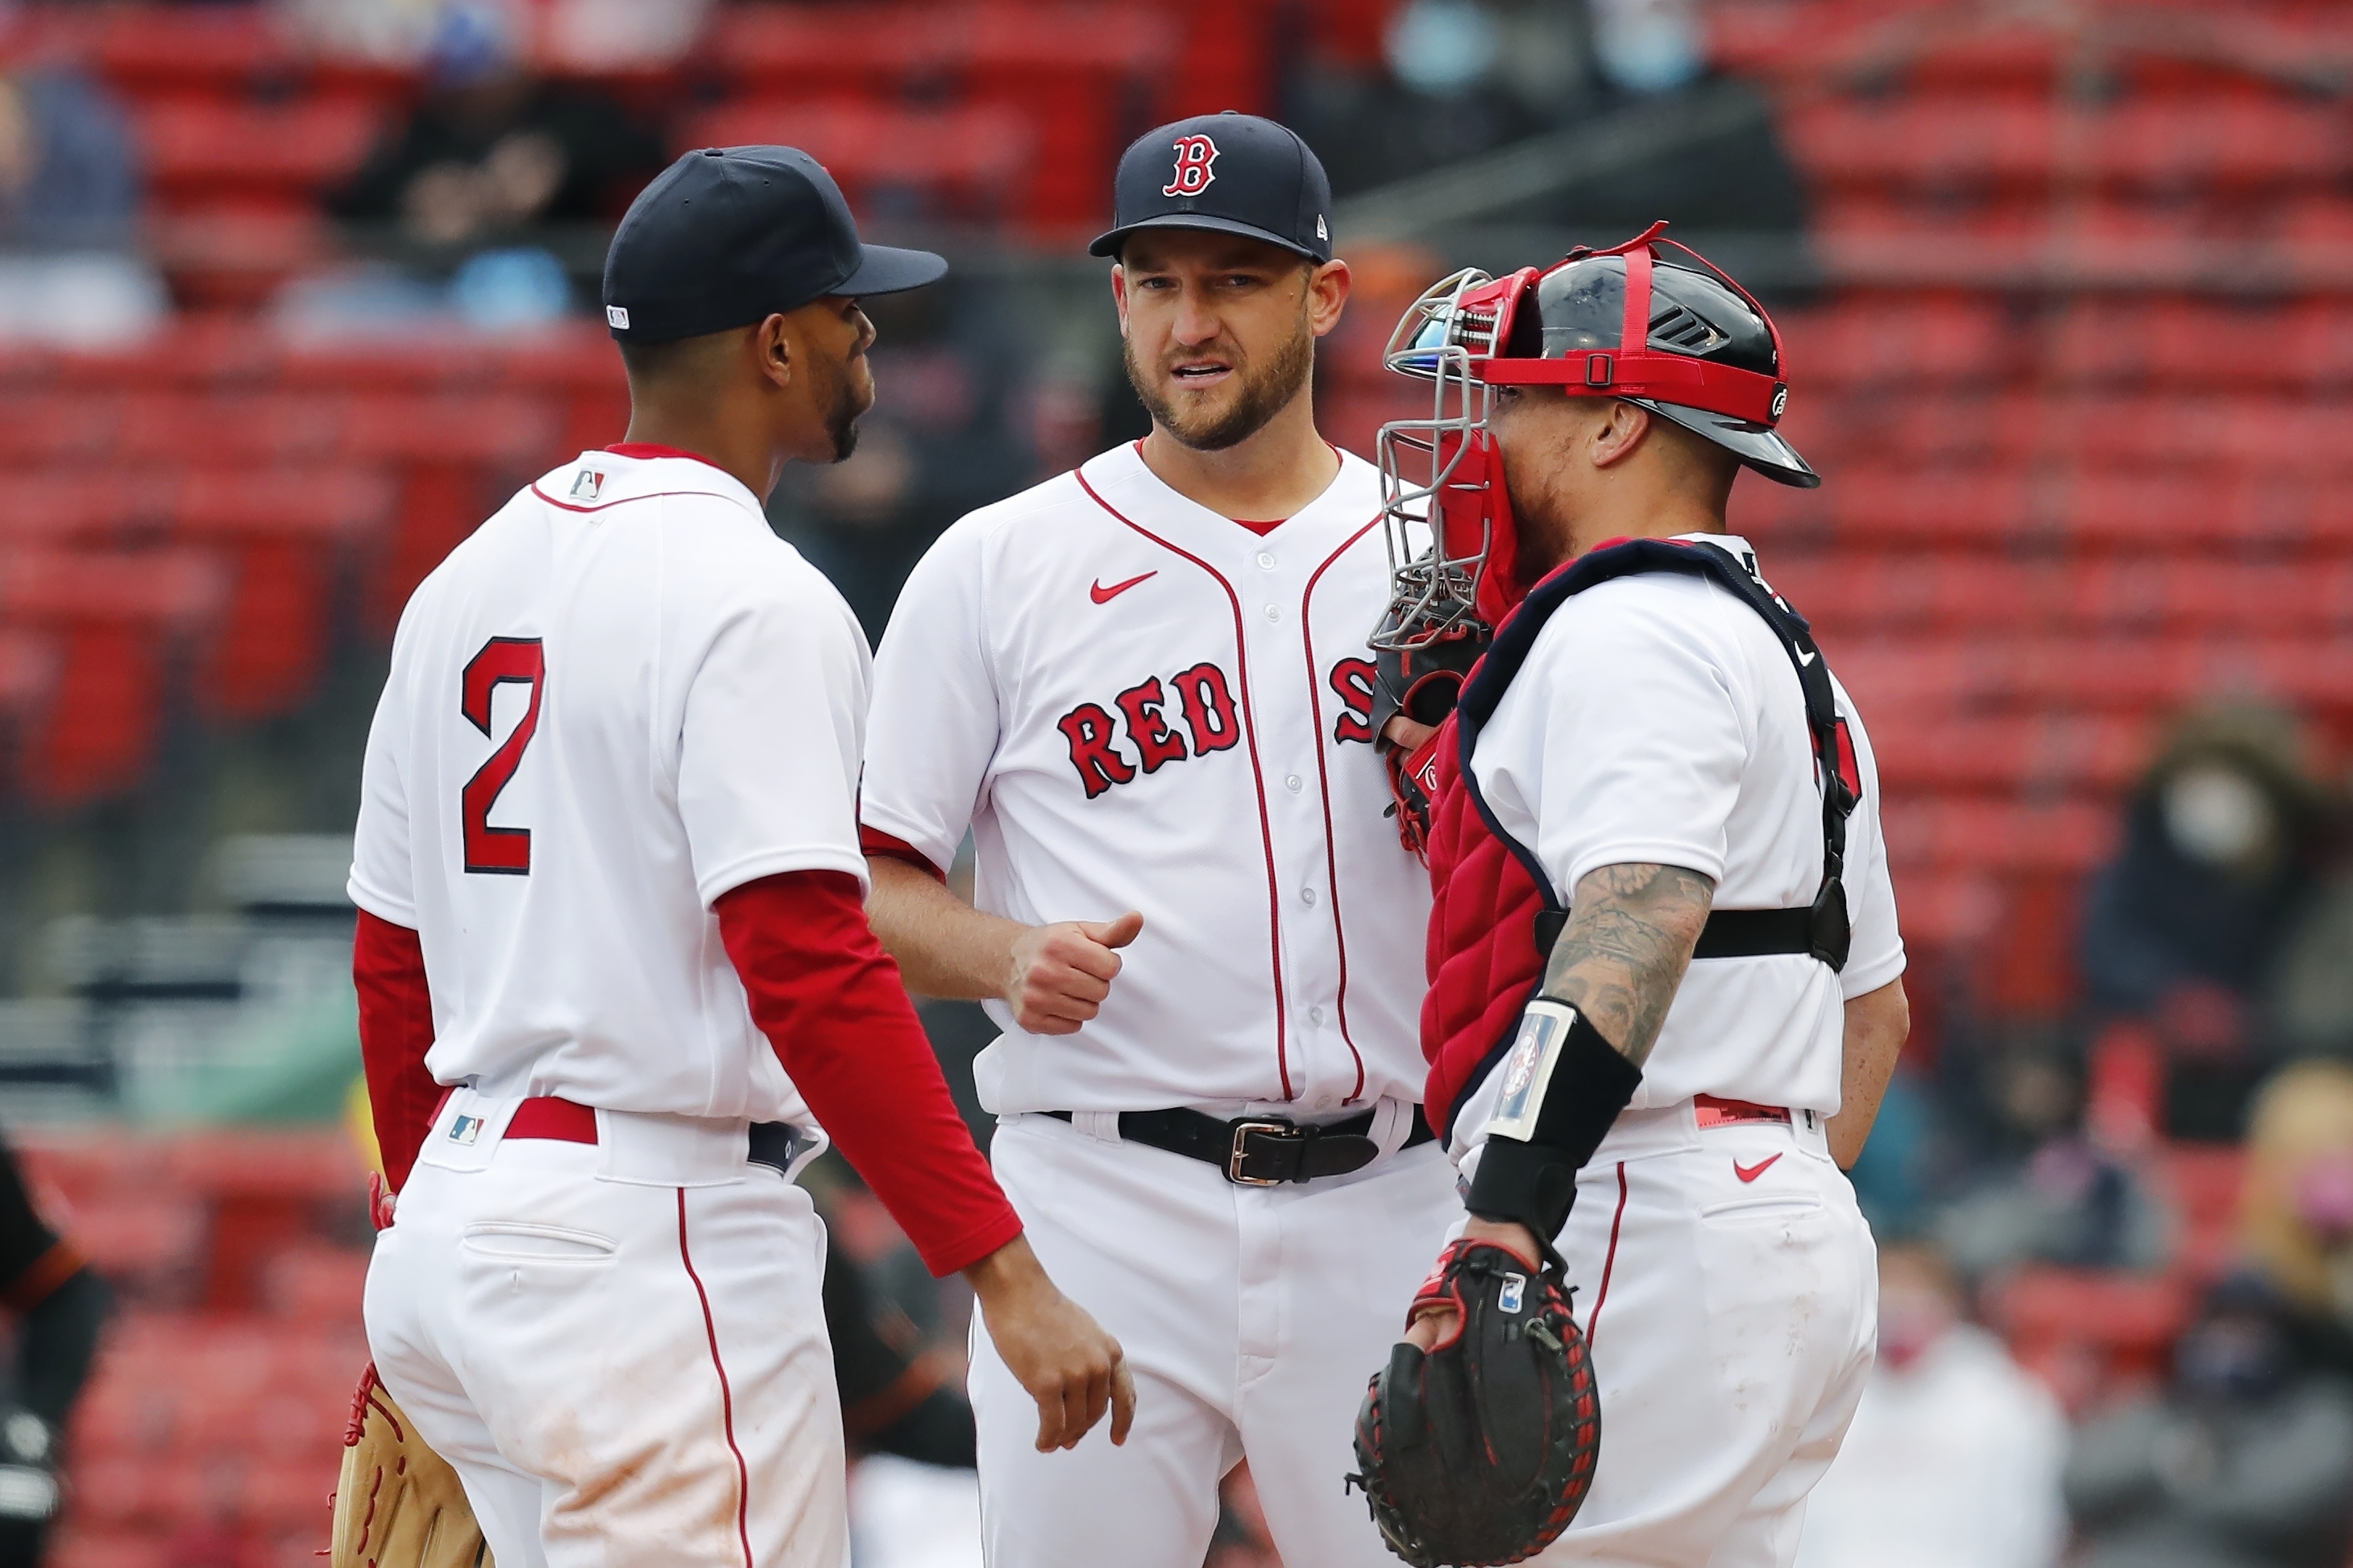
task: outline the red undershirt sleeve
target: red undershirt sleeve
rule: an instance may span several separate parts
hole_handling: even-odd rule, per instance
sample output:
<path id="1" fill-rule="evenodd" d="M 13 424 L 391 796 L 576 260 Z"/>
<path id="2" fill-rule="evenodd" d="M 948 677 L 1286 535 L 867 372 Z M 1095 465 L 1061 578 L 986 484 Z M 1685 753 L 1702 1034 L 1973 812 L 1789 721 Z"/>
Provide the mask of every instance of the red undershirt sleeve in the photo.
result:
<path id="1" fill-rule="evenodd" d="M 945 873 L 920 850 L 902 838 L 861 824 L 860 827 L 860 849 L 869 858 L 880 856 L 899 859 L 913 865 L 936 880 L 945 883 Z"/>
<path id="2" fill-rule="evenodd" d="M 1020 1235 L 1021 1222 L 994 1180 L 953 1100 L 893 963 L 867 925 L 859 880 L 847 873 L 812 870 L 776 874 L 733 888 L 716 900 L 723 941 L 748 994 L 753 1016 L 818 1121 L 909 1237 L 933 1273 L 944 1276 L 978 1261 Z"/>
<path id="3" fill-rule="evenodd" d="M 359 999 L 361 1043 L 374 1125 L 387 1184 L 396 1192 L 404 1186 L 444 1091 L 425 1066 L 425 1058 L 434 1040 L 432 1008 L 419 939 L 416 931 L 361 910 L 358 915 L 353 971 Z"/>

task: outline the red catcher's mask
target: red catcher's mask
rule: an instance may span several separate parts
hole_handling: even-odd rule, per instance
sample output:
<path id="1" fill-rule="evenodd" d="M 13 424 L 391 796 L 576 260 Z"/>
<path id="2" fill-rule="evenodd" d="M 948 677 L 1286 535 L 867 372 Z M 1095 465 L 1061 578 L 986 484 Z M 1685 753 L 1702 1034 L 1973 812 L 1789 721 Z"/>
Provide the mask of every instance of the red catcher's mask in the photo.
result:
<path id="1" fill-rule="evenodd" d="M 1433 384 L 1430 417 L 1392 422 L 1380 430 L 1378 453 L 1395 598 L 1376 647 L 1419 647 L 1473 619 L 1493 626 L 1534 586 L 1523 569 L 1514 517 L 1490 422 L 1497 386 L 1556 386 L 1568 395 L 1624 398 L 1723 446 L 1771 479 L 1809 488 L 1820 479 L 1775 429 L 1788 401 L 1778 332 L 1754 297 L 1686 247 L 1661 238 L 1664 223 L 1607 250 L 1579 249 L 1549 268 L 1526 268 L 1500 279 L 1469 269 L 1433 284 L 1403 316 L 1384 354 L 1388 368 Z M 1659 260 L 1659 247 L 1671 245 L 1697 265 Z"/>

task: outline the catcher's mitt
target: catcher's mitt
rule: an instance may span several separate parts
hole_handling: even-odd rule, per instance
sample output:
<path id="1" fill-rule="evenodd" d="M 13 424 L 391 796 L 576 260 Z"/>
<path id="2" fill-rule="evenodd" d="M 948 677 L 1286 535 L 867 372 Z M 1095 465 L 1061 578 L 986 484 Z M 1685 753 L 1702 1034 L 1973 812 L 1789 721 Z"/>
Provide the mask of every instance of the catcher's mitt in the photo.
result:
<path id="1" fill-rule="evenodd" d="M 333 1507 L 332 1568 L 494 1568 L 493 1560 L 454 1468 L 424 1442 L 383 1385 L 372 1361 L 363 1374 L 354 1399 Z"/>
<path id="2" fill-rule="evenodd" d="M 1401 840 L 1418 858 L 1424 858 L 1431 800 L 1435 737 L 1409 752 L 1386 735 L 1388 720 L 1401 714 L 1419 724 L 1438 727 L 1453 710 L 1461 686 L 1493 638 L 1484 624 L 1466 620 L 1427 634 L 1417 642 L 1415 630 L 1399 626 L 1394 607 L 1373 637 L 1376 670 L 1373 710 L 1369 720 L 1377 747 L 1387 763 Z"/>
<path id="3" fill-rule="evenodd" d="M 1393 1552 L 1416 1568 L 1475 1568 L 1520 1563 L 1556 1540 L 1573 1520 L 1591 1483 L 1600 1438 L 1598 1399 L 1587 1348 L 1556 1271 L 1535 1271 L 1503 1247 L 1466 1238 L 1448 1247 L 1414 1303 L 1451 1302 L 1459 1313 L 1452 1336 L 1427 1352 L 1402 1342 L 1370 1385 L 1357 1418 L 1355 1441 L 1362 1473 L 1347 1478 L 1365 1489 L 1374 1520 Z"/>

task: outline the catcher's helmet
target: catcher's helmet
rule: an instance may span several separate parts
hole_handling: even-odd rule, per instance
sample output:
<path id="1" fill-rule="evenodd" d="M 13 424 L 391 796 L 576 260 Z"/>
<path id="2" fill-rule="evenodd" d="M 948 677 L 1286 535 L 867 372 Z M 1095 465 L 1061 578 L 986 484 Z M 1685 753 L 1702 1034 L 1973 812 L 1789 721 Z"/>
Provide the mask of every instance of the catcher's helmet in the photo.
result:
<path id="1" fill-rule="evenodd" d="M 1820 479 L 1776 428 L 1788 400 L 1779 334 L 1756 298 L 1687 247 L 1662 237 L 1662 223 L 1608 250 L 1579 248 L 1549 268 L 1526 268 L 1500 279 L 1470 269 L 1438 282 L 1409 308 L 1392 336 L 1385 360 L 1390 369 L 1436 384 L 1432 418 L 1385 425 L 1378 441 L 1397 599 L 1383 634 L 1402 646 L 1430 639 L 1469 617 L 1494 623 L 1531 585 L 1518 580 L 1515 534 L 1488 423 L 1495 385 L 1556 385 L 1570 395 L 1615 397 L 1637 404 L 1732 451 L 1744 463 L 1778 482 L 1811 489 Z M 1658 247 L 1673 246 L 1689 262 L 1660 259 Z"/>

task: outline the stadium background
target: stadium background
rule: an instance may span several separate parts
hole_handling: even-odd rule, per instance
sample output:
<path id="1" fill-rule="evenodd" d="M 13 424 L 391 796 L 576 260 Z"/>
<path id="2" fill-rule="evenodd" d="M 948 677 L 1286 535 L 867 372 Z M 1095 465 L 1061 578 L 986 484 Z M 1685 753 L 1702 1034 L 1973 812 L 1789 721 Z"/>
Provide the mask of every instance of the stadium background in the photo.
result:
<path id="1" fill-rule="evenodd" d="M 808 147 L 839 177 L 871 233 L 947 251 L 951 284 L 880 310 L 881 405 L 852 464 L 791 475 L 771 512 L 880 633 L 906 566 L 953 517 L 1136 431 L 1100 264 L 1084 259 L 1120 146 L 1154 121 L 1227 107 L 1283 115 L 1325 153 L 1358 292 L 1317 371 L 1324 430 L 1359 453 L 1410 398 L 1377 356 L 1405 300 L 1443 269 L 1536 262 L 1664 216 L 1776 304 L 1796 386 L 1785 428 L 1827 478 L 1814 493 L 1744 481 L 1733 509 L 1873 723 L 1918 1026 L 1862 1184 L 1885 1235 L 1926 1237 L 1962 1269 L 1972 1310 L 2083 1420 L 2164 1383 L 2202 1293 L 2241 1258 L 2246 1096 L 2287 1056 L 2345 1047 L 2343 1020 L 2284 1031 L 2272 974 L 2293 956 L 2314 991 L 2353 969 L 2331 858 L 2352 707 L 2353 18 L 2341 5 L 1895 4 L 1842 0 L 1229 0 L 666 5 L 528 0 L 454 20 L 436 0 L 15 6 L 0 28 L 0 190 L 26 207 L 21 135 L 69 83 L 85 144 L 116 148 L 125 205 L 0 232 L 0 1114 L 61 1226 L 115 1283 L 122 1303 L 69 1443 L 68 1513 L 51 1558 L 68 1568 L 295 1568 L 319 1549 L 353 1375 L 367 1234 L 346 1100 L 357 1063 L 343 882 L 364 731 L 405 594 L 523 479 L 621 434 L 627 397 L 593 298 L 605 228 L 652 166 L 693 145 L 780 140 Z M 2198 974 L 2139 998 L 2087 983 L 2105 867 L 2132 861 L 2152 765 L 2220 736 L 2288 781 L 2294 878 L 2241 981 Z M 537 211 L 458 215 L 365 190 L 387 135 L 485 85 L 617 130 L 596 185 Z M 960 1308 L 912 1279 L 886 1219 L 846 1183 L 836 1232 L 950 1342 Z M 978 1043 L 969 1010 L 926 1007 L 952 1068 Z M 1244 1488 L 1216 1560 L 1256 1563 Z"/>

